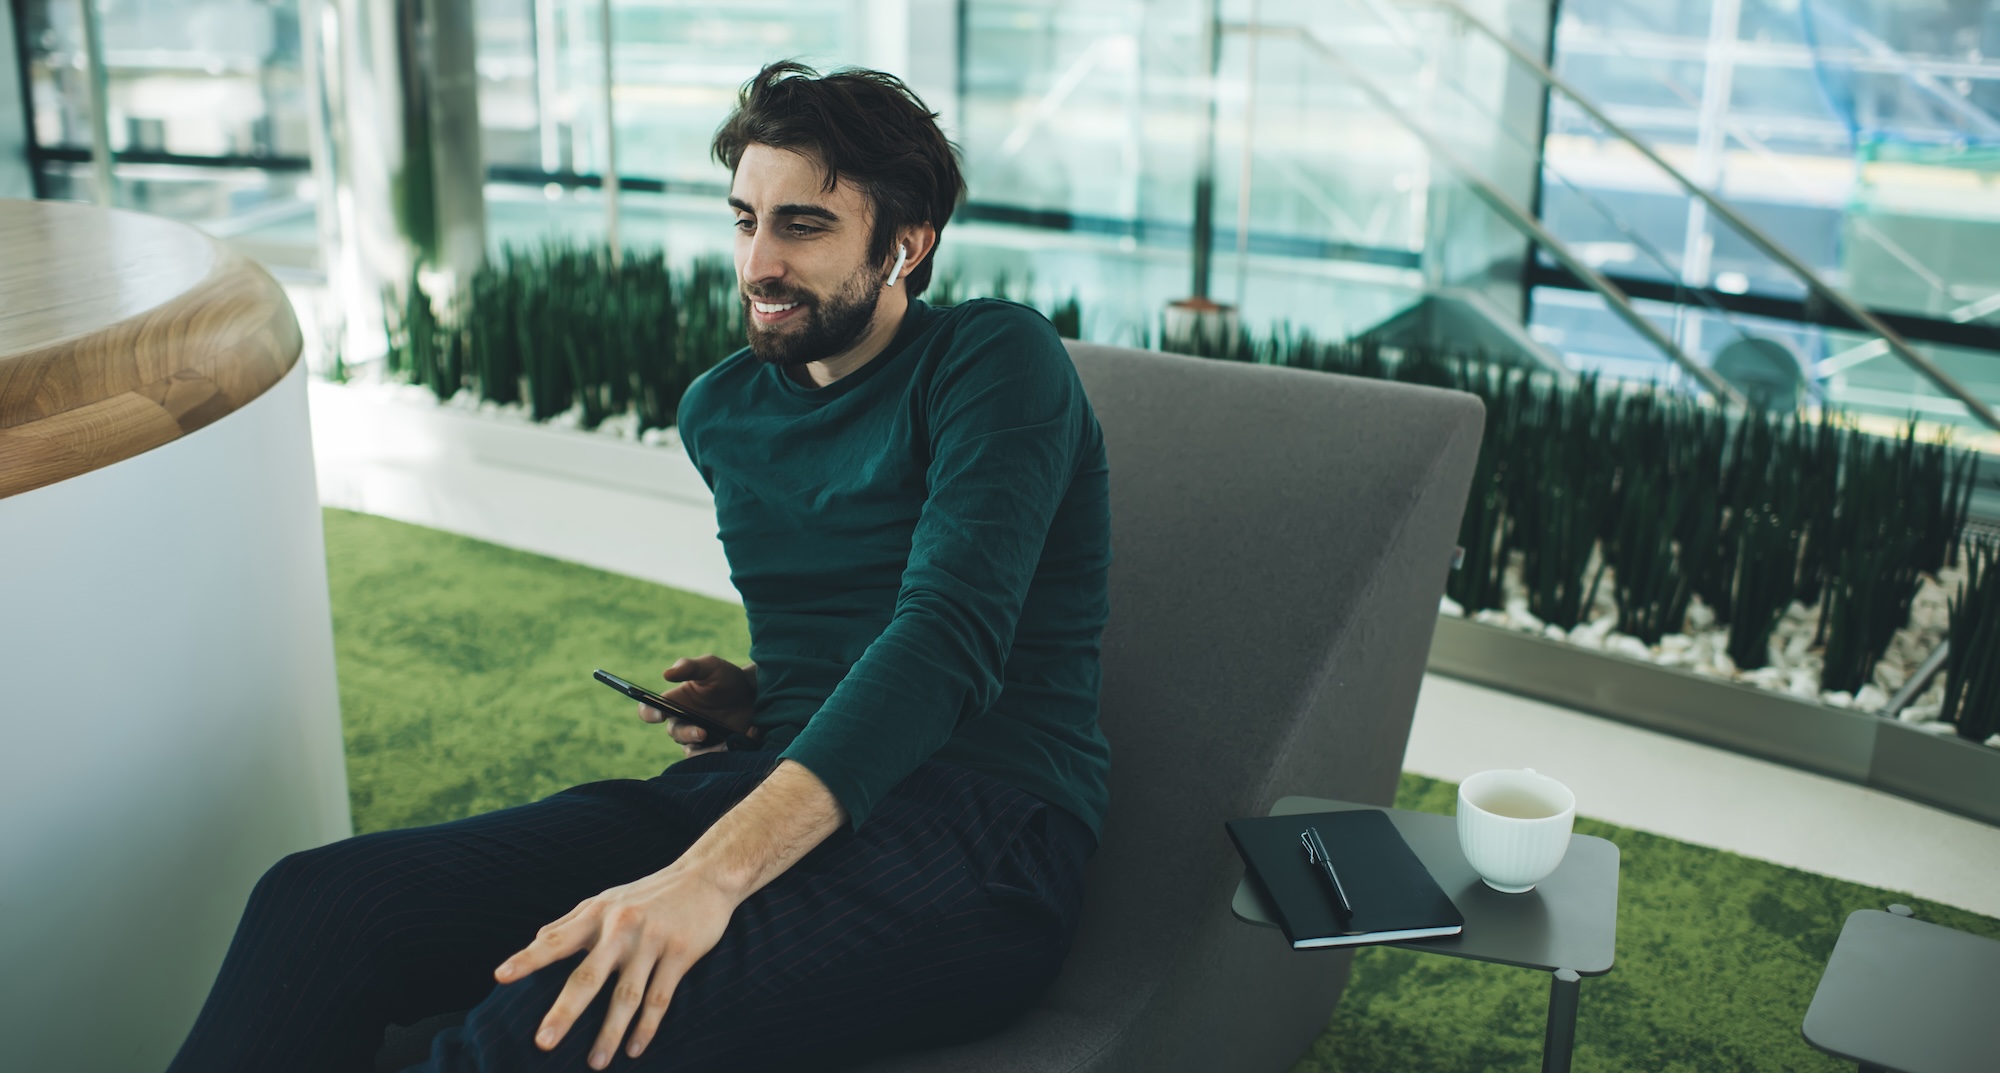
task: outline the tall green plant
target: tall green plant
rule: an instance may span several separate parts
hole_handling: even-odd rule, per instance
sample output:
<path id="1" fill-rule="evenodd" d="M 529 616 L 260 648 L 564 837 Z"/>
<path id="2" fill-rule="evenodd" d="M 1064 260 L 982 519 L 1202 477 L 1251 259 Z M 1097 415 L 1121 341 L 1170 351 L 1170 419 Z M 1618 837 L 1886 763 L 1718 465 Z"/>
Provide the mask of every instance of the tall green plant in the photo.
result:
<path id="1" fill-rule="evenodd" d="M 1949 602 L 1949 647 L 1944 668 L 1945 694 L 1941 717 L 1955 727 L 1958 737 L 1981 743 L 2000 730 L 2000 545 L 1979 541 L 1962 548 L 1967 575 Z"/>
<path id="2" fill-rule="evenodd" d="M 1868 683 L 1898 629 L 1907 623 L 1911 606 L 1922 581 L 1913 560 L 1916 545 L 1903 533 L 1889 533 L 1884 542 L 1847 546 L 1838 552 L 1834 574 L 1827 591 L 1823 614 L 1828 621 L 1821 685 L 1824 690 L 1854 693 Z"/>
<path id="3" fill-rule="evenodd" d="M 1079 300 L 1073 295 L 1056 304 L 1047 316 L 1061 337 L 1071 339 L 1080 339 L 1082 315 Z"/>
<path id="4" fill-rule="evenodd" d="M 1669 432 L 1677 462 L 1671 472 L 1674 480 L 1689 484 L 1691 501 L 1677 528 L 1678 547 L 1677 568 L 1683 579 L 1672 619 L 1678 624 L 1683 622 L 1702 578 L 1713 574 L 1723 554 L 1722 539 L 1724 513 L 1721 483 L 1726 461 L 1726 447 L 1729 431 L 1726 414 L 1682 396 L 1676 400 L 1674 428 Z"/>
<path id="5" fill-rule="evenodd" d="M 1802 421 L 1795 426 L 1796 441 L 1793 448 L 1792 479 L 1798 484 L 1805 521 L 1796 585 L 1796 600 L 1809 607 L 1817 605 L 1828 577 L 1838 535 L 1837 525 L 1840 464 L 1850 431 L 1836 411 L 1823 410 L 1817 422 L 1809 425 Z"/>
<path id="6" fill-rule="evenodd" d="M 678 347 L 684 357 L 682 368 L 683 387 L 697 375 L 746 344 L 742 304 L 736 288 L 733 267 L 720 257 L 695 260 L 681 280 L 677 310 L 680 333 Z"/>
<path id="7" fill-rule="evenodd" d="M 934 275 L 923 296 L 927 303 L 935 307 L 945 307 L 957 305 L 973 297 L 990 297 L 1028 305 L 1043 313 L 1063 338 L 1082 339 L 1082 314 L 1080 298 L 1074 293 L 1055 299 L 1051 306 L 1042 307 L 1033 300 L 1034 285 L 1032 275 L 1027 276 L 1017 290 L 1010 274 L 1002 269 L 983 287 L 970 286 L 955 266 Z"/>
<path id="8" fill-rule="evenodd" d="M 501 403 L 525 401 L 534 420 L 547 420 L 577 406 L 582 425 L 592 428 L 611 416 L 636 408 L 641 430 L 671 426 L 682 394 L 695 376 L 744 344 L 733 270 L 717 259 L 698 260 L 685 274 L 669 271 L 662 251 L 630 251 L 614 262 L 605 247 L 550 242 L 528 250 L 510 247 L 473 277 L 467 302 L 459 315 L 458 350 L 435 355 L 407 343 L 392 351 L 391 371 L 422 382 L 453 379 L 452 361 L 457 360 L 457 378 L 475 384 L 482 398 Z M 434 333 L 444 346 L 452 342 L 445 334 Z"/>
<path id="9" fill-rule="evenodd" d="M 1615 516 L 1614 536 L 1607 544 L 1606 562 L 1613 570 L 1613 595 L 1618 607 L 1618 630 L 1654 645 L 1667 633 L 1679 631 L 1685 618 L 1687 577 L 1678 567 L 1678 544 L 1674 533 L 1691 504 L 1690 485 L 1669 482 L 1663 470 L 1648 467 L 1631 474 L 1626 507 Z"/>
<path id="10" fill-rule="evenodd" d="M 1619 609 L 1619 629 L 1652 645 L 1667 633 L 1682 630 L 1696 585 L 1716 553 L 1718 502 L 1724 428 L 1718 415 L 1688 399 L 1644 391 L 1604 400 L 1605 441 L 1600 464 L 1613 473 L 1614 485 L 1603 531 L 1604 558 L 1613 576 L 1613 594 Z"/>
<path id="11" fill-rule="evenodd" d="M 1958 543 L 1969 506 L 1975 455 L 1972 451 L 1955 449 L 1947 443 L 1924 443 L 1917 441 L 1917 421 L 1910 419 L 1897 456 L 1906 514 L 1917 533 L 1918 567 L 1934 577 L 1945 565 L 1956 560 Z"/>
<path id="12" fill-rule="evenodd" d="M 1758 510 L 1766 484 L 1780 418 L 1768 412 L 1753 410 L 1738 415 L 1729 436 L 1724 465 L 1716 477 L 1717 483 L 1714 554 L 1706 560 L 1705 569 L 1694 579 L 1698 591 L 1721 624 L 1731 623 L 1735 615 L 1734 596 L 1740 574 L 1737 558 L 1744 545 L 1741 530 L 1754 510 Z"/>
<path id="13" fill-rule="evenodd" d="M 1551 386 L 1534 394 L 1540 432 L 1531 452 L 1535 467 L 1515 529 L 1524 553 L 1524 575 L 1530 611 L 1540 619 L 1564 629 L 1574 628 L 1583 617 L 1592 557 L 1610 500 L 1610 475 L 1597 457 L 1608 430 L 1607 409 L 1599 406 L 1597 378 L 1586 375 L 1573 391 Z"/>
<path id="14" fill-rule="evenodd" d="M 465 361 L 465 341 L 454 319 L 441 319 L 434 310 L 433 299 L 421 285 L 421 266 L 414 266 L 402 289 L 385 291 L 383 308 L 388 347 L 386 362 L 390 371 L 432 391 L 441 402 L 451 398 L 463 385 Z"/>
<path id="15" fill-rule="evenodd" d="M 1224 317 L 1188 317 L 1184 322 L 1170 327 L 1166 318 L 1162 317 L 1158 330 L 1157 345 L 1160 350 L 1194 356 L 1248 362 L 1257 361 L 1257 347 L 1248 331 L 1239 325 L 1233 326 Z"/>
<path id="16" fill-rule="evenodd" d="M 1745 420 L 1772 423 L 1764 439 L 1770 447 L 1762 468 L 1742 474 L 1742 493 L 1731 529 L 1733 574 L 1730 584 L 1731 619 L 1729 651 L 1738 668 L 1755 669 L 1768 665 L 1770 637 L 1800 591 L 1806 572 L 1804 553 L 1823 512 L 1813 497 L 1825 488 L 1825 479 L 1816 469 L 1826 465 L 1824 427 L 1811 426 L 1793 416 L 1746 415 Z"/>
<path id="17" fill-rule="evenodd" d="M 1852 693 L 1866 684 L 1897 630 L 1908 622 L 1910 608 L 1920 584 L 1920 558 L 1924 534 L 1905 513 L 1908 490 L 1901 485 L 1907 478 L 1914 439 L 1891 442 L 1864 435 L 1849 438 L 1842 476 L 1841 500 L 1836 517 L 1836 546 L 1822 613 L 1825 648 L 1822 688 Z"/>
<path id="18" fill-rule="evenodd" d="M 965 300 L 967 292 L 963 278 L 956 268 L 936 272 L 925 292 L 924 297 L 931 306 L 946 307 L 959 304 Z"/>
<path id="19" fill-rule="evenodd" d="M 518 332 L 520 280 L 497 264 L 489 262 L 476 271 L 471 283 L 471 302 L 467 310 L 467 328 L 470 345 L 470 374 L 481 399 L 501 404 L 511 404 L 521 401 L 522 368 Z"/>
<path id="20" fill-rule="evenodd" d="M 1869 678 L 1896 630 L 1906 625 L 1919 574 L 1951 560 L 1969 493 L 1972 455 L 1918 442 L 1911 431 L 1895 442 L 1861 434 L 1835 411 L 1809 422 L 1787 414 L 1733 414 L 1648 386 L 1608 393 L 1591 380 L 1567 389 L 1523 372 L 1496 374 L 1484 355 L 1421 347 L 1390 351 L 1369 336 L 1329 343 L 1282 322 L 1260 341 L 1217 334 L 1161 340 L 1168 349 L 1347 374 L 1458 387 L 1483 398 L 1488 424 L 1460 532 L 1465 564 L 1447 581 L 1447 592 L 1469 612 L 1502 605 L 1502 576 L 1510 557 L 1519 557 L 1534 614 L 1567 629 L 1584 616 L 1602 578 L 1610 578 L 1622 629 L 1649 642 L 1682 627 L 1693 596 L 1699 593 L 1729 629 L 1731 657 L 1748 670 L 1768 661 L 1770 638 L 1792 602 L 1825 603 L 1817 643 L 1827 643 L 1828 689 L 1855 689 Z"/>
<path id="21" fill-rule="evenodd" d="M 1465 550 L 1460 568 L 1447 576 L 1447 594 L 1468 613 L 1505 606 L 1504 577 L 1512 551 L 1512 465 L 1526 439 L 1520 412 L 1505 385 L 1513 378 L 1526 380 L 1525 371 L 1484 366 L 1461 370 L 1461 387 L 1471 388 L 1487 399 L 1485 421 L 1469 499 L 1460 523 L 1459 546 Z"/>

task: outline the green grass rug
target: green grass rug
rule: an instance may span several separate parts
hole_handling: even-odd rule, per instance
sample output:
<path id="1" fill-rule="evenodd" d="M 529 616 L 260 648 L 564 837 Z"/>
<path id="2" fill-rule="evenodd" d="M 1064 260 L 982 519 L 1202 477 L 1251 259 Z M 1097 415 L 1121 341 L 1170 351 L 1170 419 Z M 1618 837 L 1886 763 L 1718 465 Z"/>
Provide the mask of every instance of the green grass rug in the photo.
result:
<path id="1" fill-rule="evenodd" d="M 437 822 L 533 800 L 583 781 L 653 775 L 681 755 L 659 726 L 639 722 L 632 704 L 589 678 L 598 665 L 647 684 L 677 657 L 712 652 L 740 663 L 748 660 L 748 626 L 738 605 L 381 518 L 329 510 L 326 531 L 350 789 L 357 833 Z M 1807 1047 L 1798 1028 L 1841 925 L 1850 911 L 1906 902 L 1925 920 L 2000 939 L 2000 921 L 1917 899 L 1581 818 L 1576 830 L 1617 842 L 1622 854 L 1618 963 L 1609 976 L 1584 980 L 1574 1070 L 1705 1072 L 1852 1069 Z M 1325 1032 L 1293 1073 L 1454 1073 L 1539 1070 L 1548 981 L 1543 974 L 1376 946 L 1357 953 L 1352 981 Z M 1398 806 L 1448 815 L 1455 801 L 1454 785 L 1405 774 Z"/>

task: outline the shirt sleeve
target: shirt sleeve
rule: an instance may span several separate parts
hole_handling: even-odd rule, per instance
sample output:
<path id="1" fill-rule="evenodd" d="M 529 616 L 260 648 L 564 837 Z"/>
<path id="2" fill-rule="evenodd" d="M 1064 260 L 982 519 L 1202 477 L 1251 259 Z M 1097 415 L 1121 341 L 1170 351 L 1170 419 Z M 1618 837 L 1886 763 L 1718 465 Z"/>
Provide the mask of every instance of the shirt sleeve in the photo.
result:
<path id="1" fill-rule="evenodd" d="M 998 304 L 992 312 L 969 317 L 960 334 L 957 351 L 929 389 L 928 495 L 919 516 L 891 620 L 781 756 L 802 763 L 827 785 L 858 829 L 884 795 L 945 743 L 959 724 L 985 713 L 998 699 L 1020 612 L 1058 506 L 1073 479 L 1086 427 L 1088 404 L 1074 366 L 1052 327 L 1028 310 Z"/>

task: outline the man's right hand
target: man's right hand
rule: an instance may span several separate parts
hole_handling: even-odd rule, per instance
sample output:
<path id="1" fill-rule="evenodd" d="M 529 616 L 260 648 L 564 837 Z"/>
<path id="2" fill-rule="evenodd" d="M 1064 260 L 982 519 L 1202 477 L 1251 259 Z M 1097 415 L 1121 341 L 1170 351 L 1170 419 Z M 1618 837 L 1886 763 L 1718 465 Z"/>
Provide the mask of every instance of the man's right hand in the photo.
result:
<path id="1" fill-rule="evenodd" d="M 753 738 L 760 736 L 759 729 L 751 726 L 757 684 L 747 670 L 712 654 L 678 660 L 662 674 L 667 681 L 682 683 L 661 694 L 664 699 L 715 719 Z M 638 706 L 640 717 L 647 722 L 669 722 L 671 736 L 690 756 L 727 748 L 723 741 L 707 742 L 705 731 L 642 703 Z"/>

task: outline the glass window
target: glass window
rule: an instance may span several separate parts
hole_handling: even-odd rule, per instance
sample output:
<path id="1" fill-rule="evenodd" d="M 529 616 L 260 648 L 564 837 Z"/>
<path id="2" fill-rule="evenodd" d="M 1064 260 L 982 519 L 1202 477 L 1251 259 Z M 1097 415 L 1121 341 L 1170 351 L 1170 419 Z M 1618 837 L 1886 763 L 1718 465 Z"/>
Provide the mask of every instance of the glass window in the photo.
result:
<path id="1" fill-rule="evenodd" d="M 1687 0 L 1643 5 L 1630 0 L 1565 0 L 1554 46 L 1558 71 L 1625 125 L 1824 278 L 1879 309 L 1966 324 L 2000 318 L 2000 274 L 1964 251 L 2000 238 L 2000 8 L 1925 0 Z M 1796 276 L 1684 194 L 1571 106 L 1551 107 L 1543 212 L 1550 227 L 1608 273 L 1780 299 L 1802 299 L 1806 290 Z M 1663 254 L 1650 259 L 1637 251 L 1648 244 Z"/>
<path id="2" fill-rule="evenodd" d="M 108 87 L 109 134 L 113 150 L 207 157 L 271 156 L 304 159 L 309 153 L 296 0 L 98 0 Z M 80 4 L 58 0 L 27 0 L 25 14 L 37 144 L 44 147 L 89 148 L 91 141 Z"/>

